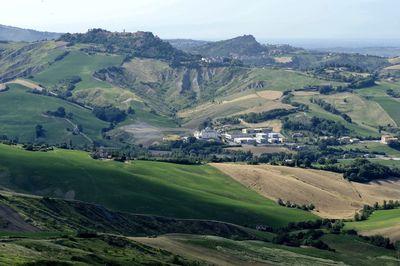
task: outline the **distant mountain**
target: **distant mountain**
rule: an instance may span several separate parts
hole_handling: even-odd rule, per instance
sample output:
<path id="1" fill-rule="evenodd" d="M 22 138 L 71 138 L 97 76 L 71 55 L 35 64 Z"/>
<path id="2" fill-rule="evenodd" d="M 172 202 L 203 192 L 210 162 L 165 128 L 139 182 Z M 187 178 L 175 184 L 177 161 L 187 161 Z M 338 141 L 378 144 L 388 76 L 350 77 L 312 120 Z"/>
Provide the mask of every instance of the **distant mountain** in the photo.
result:
<path id="1" fill-rule="evenodd" d="M 237 37 L 231 39 L 214 42 L 208 42 L 201 44 L 197 41 L 192 41 L 192 45 L 186 45 L 182 40 L 176 44 L 176 48 L 179 44 L 181 50 L 194 54 L 198 54 L 207 57 L 220 57 L 238 59 L 242 61 L 246 64 L 255 65 L 271 65 L 276 63 L 273 57 L 287 54 L 303 50 L 287 45 L 263 45 L 258 42 L 253 35 L 245 35 Z M 187 43 L 191 43 L 188 40 Z"/>
<path id="2" fill-rule="evenodd" d="M 181 50 L 185 50 L 200 46 L 211 42 L 207 41 L 200 40 L 184 39 L 165 39 L 165 41 L 169 42 L 172 46 L 176 48 Z"/>
<path id="3" fill-rule="evenodd" d="M 240 56 L 251 56 L 258 55 L 266 50 L 266 47 L 257 42 L 253 35 L 244 35 L 235 38 L 221 41 L 205 43 L 204 45 L 195 46 L 186 49 L 190 49 L 190 52 L 199 54 L 207 56 L 219 56 L 223 57 Z"/>
<path id="4" fill-rule="evenodd" d="M 0 41 L 23 41 L 30 42 L 42 40 L 46 40 L 55 39 L 59 38 L 62 34 L 62 33 L 47 32 L 43 32 L 29 29 L 24 29 L 10 26 L 0 25 Z"/>
<path id="5" fill-rule="evenodd" d="M 341 47 L 338 47 L 334 48 L 317 48 L 313 50 L 320 51 L 328 52 L 343 53 L 357 53 L 365 55 L 371 55 L 387 57 L 395 57 L 400 56 L 400 47 L 367 47 L 361 48 Z"/>

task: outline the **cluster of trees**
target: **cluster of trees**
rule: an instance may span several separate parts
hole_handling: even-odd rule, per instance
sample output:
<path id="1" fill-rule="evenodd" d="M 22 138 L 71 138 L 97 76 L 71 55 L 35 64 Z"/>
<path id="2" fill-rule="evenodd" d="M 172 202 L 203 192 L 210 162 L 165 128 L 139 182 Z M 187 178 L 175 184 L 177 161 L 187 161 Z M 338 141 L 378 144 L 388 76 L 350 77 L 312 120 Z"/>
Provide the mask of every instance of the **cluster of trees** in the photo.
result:
<path id="1" fill-rule="evenodd" d="M 309 246 L 324 250 L 332 251 L 334 252 L 335 250 L 331 248 L 325 243 L 321 240 L 320 241 L 320 237 L 324 235 L 324 232 L 321 230 L 315 230 L 311 229 L 313 230 L 307 230 L 306 232 L 292 233 L 286 233 L 280 234 L 276 236 L 272 239 L 272 242 L 276 244 L 296 247 L 303 246 Z"/>
<path id="2" fill-rule="evenodd" d="M 296 110 L 290 109 L 291 110 L 283 109 L 274 109 L 274 110 L 258 113 L 251 113 L 240 115 L 239 118 L 241 118 L 245 121 L 249 123 L 257 123 L 273 119 L 276 119 L 293 113 L 297 111 Z"/>
<path id="3" fill-rule="evenodd" d="M 377 84 L 374 82 L 377 80 L 377 76 L 376 75 L 372 75 L 367 77 L 358 79 L 354 81 L 349 84 L 349 88 L 356 89 L 362 88 L 371 87 Z"/>
<path id="4" fill-rule="evenodd" d="M 318 105 L 324 109 L 325 110 L 336 115 L 337 115 L 341 116 L 344 120 L 350 123 L 352 123 L 352 119 L 346 114 L 342 112 L 337 109 L 331 104 L 323 100 L 323 99 L 312 97 L 311 99 L 310 97 L 310 102 Z"/>
<path id="5" fill-rule="evenodd" d="M 400 169 L 395 168 L 391 168 L 380 164 L 373 163 L 366 159 L 358 158 L 354 162 L 347 166 L 343 166 L 344 168 L 343 176 L 347 179 L 351 181 L 360 182 L 367 182 L 372 181 L 378 179 L 382 179 L 394 177 L 400 177 Z"/>
<path id="6" fill-rule="evenodd" d="M 334 172 L 343 173 L 344 178 L 349 179 L 347 180 L 363 183 L 369 182 L 374 180 L 391 178 L 394 177 L 400 177 L 400 169 L 396 168 L 392 168 L 380 164 L 374 163 L 364 158 L 356 158 L 353 162 L 347 165 L 326 165 L 320 169 Z"/>
<path id="7" fill-rule="evenodd" d="M 30 151 L 40 151 L 45 152 L 49 151 L 54 150 L 54 148 L 45 144 L 36 145 L 31 143 L 27 143 L 29 144 L 25 144 L 22 146 L 25 150 Z"/>
<path id="8" fill-rule="evenodd" d="M 315 116 L 307 121 L 303 120 L 297 120 L 296 118 L 290 119 L 283 119 L 283 129 L 287 130 L 296 131 L 308 131 L 320 136 L 328 135 L 332 135 L 338 137 L 346 135 L 351 131 L 341 124 L 341 123 L 323 118 L 315 117 Z"/>
<path id="9" fill-rule="evenodd" d="M 222 117 L 224 118 L 219 118 L 215 120 L 215 122 L 217 125 L 221 125 L 232 124 L 230 125 L 240 124 L 240 122 L 239 118 L 235 117 Z"/>
<path id="10" fill-rule="evenodd" d="M 60 61 L 66 57 L 70 52 L 68 51 L 66 51 L 64 52 L 59 55 L 55 57 L 54 62 Z"/>
<path id="11" fill-rule="evenodd" d="M 400 201 L 396 200 L 397 201 L 390 200 L 388 201 L 384 200 L 382 205 L 380 205 L 377 201 L 373 206 L 365 205 L 364 204 L 363 208 L 360 212 L 356 212 L 354 216 L 354 220 L 357 221 L 359 221 L 366 220 L 374 211 L 379 210 L 387 210 L 391 209 L 400 208 Z"/>
<path id="12" fill-rule="evenodd" d="M 295 203 L 293 203 L 289 201 L 284 202 L 280 197 L 277 201 L 277 202 L 280 206 L 284 206 L 290 208 L 296 208 L 301 209 L 307 211 L 311 211 L 315 209 L 315 207 L 312 203 L 307 205 L 305 204 L 300 205 Z"/>
<path id="13" fill-rule="evenodd" d="M 44 138 L 45 136 L 45 132 L 46 132 L 44 128 L 41 124 L 39 124 L 35 126 L 35 133 L 36 139 L 40 138 Z"/>
<path id="14" fill-rule="evenodd" d="M 72 76 L 72 77 L 64 79 L 60 81 L 54 86 L 53 90 L 57 92 L 60 98 L 64 99 L 68 98 L 72 96 L 72 91 L 76 88 L 76 84 L 82 81 L 81 77 L 77 76 Z"/>
<path id="15" fill-rule="evenodd" d="M 49 116 L 59 117 L 62 118 L 66 118 L 71 119 L 73 116 L 74 115 L 70 112 L 66 112 L 64 107 L 59 107 L 54 111 L 46 111 L 45 114 Z"/>
<path id="16" fill-rule="evenodd" d="M 392 90 L 394 89 L 387 89 L 386 91 L 387 95 L 388 95 L 394 98 L 400 98 L 400 93 L 397 91 Z"/>
<path id="17" fill-rule="evenodd" d="M 94 107 L 92 113 L 98 118 L 104 121 L 111 122 L 115 122 L 117 123 L 122 121 L 126 119 L 127 115 L 126 111 L 118 109 L 118 108 L 111 106 L 107 106 L 109 107 Z"/>
<path id="18" fill-rule="evenodd" d="M 283 95 L 281 102 L 287 104 L 291 105 L 297 109 L 295 110 L 302 112 L 306 112 L 309 110 L 309 106 L 302 103 L 292 101 L 293 95 L 290 91 L 284 91 Z"/>
<path id="19" fill-rule="evenodd" d="M 239 124 L 241 119 L 248 123 L 256 123 L 263 122 L 268 120 L 277 119 L 286 116 L 295 112 L 296 112 L 296 109 L 290 109 L 290 110 L 279 108 L 281 109 L 276 109 L 269 111 L 258 113 L 254 113 L 254 112 L 246 114 L 229 117 L 220 118 L 216 120 L 215 121 L 216 124 L 224 125 L 225 124 L 229 124 L 233 125 L 235 124 Z M 205 128 L 206 126 L 210 126 L 213 124 L 212 123 L 211 119 L 207 119 L 205 122 L 204 121 L 200 127 L 201 128 Z"/>

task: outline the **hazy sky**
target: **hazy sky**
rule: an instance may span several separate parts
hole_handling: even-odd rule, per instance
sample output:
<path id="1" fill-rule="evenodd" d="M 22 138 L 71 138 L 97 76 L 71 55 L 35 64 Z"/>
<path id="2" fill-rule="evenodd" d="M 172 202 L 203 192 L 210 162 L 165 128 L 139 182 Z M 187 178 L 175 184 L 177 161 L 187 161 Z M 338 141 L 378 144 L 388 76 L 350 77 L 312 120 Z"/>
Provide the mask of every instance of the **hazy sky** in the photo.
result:
<path id="1" fill-rule="evenodd" d="M 400 0 L 114 0 L 110 1 L 94 0 L 0 0 L 1 13 L 0 24 L 51 31 L 64 32 L 83 32 L 90 28 L 99 27 L 114 31 L 135 31 L 140 30 L 151 31 L 163 38 L 190 38 L 214 40 L 227 38 L 244 34 L 252 34 L 261 40 L 276 39 L 310 38 L 323 39 L 330 38 L 339 39 L 343 38 L 358 39 L 400 39 Z"/>

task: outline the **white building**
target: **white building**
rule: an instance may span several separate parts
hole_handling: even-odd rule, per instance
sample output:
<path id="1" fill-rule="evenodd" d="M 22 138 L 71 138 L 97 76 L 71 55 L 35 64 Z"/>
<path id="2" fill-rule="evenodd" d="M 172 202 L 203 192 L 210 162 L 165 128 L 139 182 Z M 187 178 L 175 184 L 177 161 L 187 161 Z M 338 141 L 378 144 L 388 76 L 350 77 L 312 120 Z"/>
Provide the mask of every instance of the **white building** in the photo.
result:
<path id="1" fill-rule="evenodd" d="M 250 136 L 248 134 L 244 134 L 230 133 L 225 133 L 223 136 L 225 139 L 233 141 L 236 138 L 245 138 Z"/>
<path id="2" fill-rule="evenodd" d="M 252 134 L 263 133 L 267 133 L 272 132 L 272 128 L 268 127 L 264 128 L 246 128 L 242 129 L 242 133 L 247 134 Z"/>
<path id="3" fill-rule="evenodd" d="M 194 137 L 197 139 L 219 139 L 219 135 L 217 131 L 208 127 L 200 131 L 196 131 L 194 134 Z"/>
<path id="4" fill-rule="evenodd" d="M 251 137 L 243 137 L 239 138 L 234 138 L 234 142 L 238 144 L 252 144 L 256 143 L 256 139 Z"/>

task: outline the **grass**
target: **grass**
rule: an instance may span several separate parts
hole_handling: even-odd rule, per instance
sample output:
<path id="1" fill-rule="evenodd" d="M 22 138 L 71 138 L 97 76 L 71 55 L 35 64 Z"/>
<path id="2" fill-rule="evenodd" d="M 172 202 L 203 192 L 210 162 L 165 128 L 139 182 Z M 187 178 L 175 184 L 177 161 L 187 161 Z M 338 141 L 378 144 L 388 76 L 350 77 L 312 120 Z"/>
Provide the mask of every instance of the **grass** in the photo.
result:
<path id="1" fill-rule="evenodd" d="M 291 90 L 301 88 L 305 86 L 320 85 L 343 85 L 343 83 L 328 81 L 312 77 L 302 73 L 289 70 L 278 69 L 262 68 L 256 68 L 251 70 L 249 75 L 256 80 L 262 80 L 266 81 L 266 86 L 263 90 L 267 89 L 272 90 L 280 90 L 278 91 Z"/>
<path id="2" fill-rule="evenodd" d="M 351 93 L 338 93 L 340 94 L 328 95 L 321 95 L 317 97 L 320 98 L 332 104 L 335 108 L 351 117 L 353 122 L 358 124 L 362 126 L 369 126 L 376 127 L 380 125 L 386 126 L 388 124 L 393 124 L 393 120 L 377 102 L 369 100 L 363 98 L 358 95 Z"/>
<path id="3" fill-rule="evenodd" d="M 6 241 L 1 244 L 0 251 L 0 265 L 18 265 L 28 263 L 28 265 L 202 265 L 193 263 L 195 262 L 168 252 L 152 248 L 124 238 L 112 236 L 100 236 L 92 238 L 66 237 L 53 239 L 26 239 Z"/>
<path id="4" fill-rule="evenodd" d="M 166 236 L 174 242 L 180 242 L 189 247 L 188 252 L 198 251 L 197 256 L 201 258 L 201 253 L 206 253 L 208 258 L 211 260 L 215 257 L 221 259 L 220 254 L 231 260 L 243 265 L 256 261 L 262 263 L 277 265 L 372 265 L 380 264 L 383 265 L 398 265 L 399 261 L 396 258 L 396 252 L 392 250 L 376 247 L 355 236 L 327 234 L 320 239 L 336 250 L 335 252 L 317 249 L 310 247 L 292 247 L 273 244 L 269 242 L 251 241 L 238 241 L 212 236 L 196 236 L 190 235 Z M 155 238 L 154 242 L 158 242 Z M 208 254 L 207 250 L 211 251 Z"/>
<path id="5" fill-rule="evenodd" d="M 399 109 L 400 101 L 397 100 L 389 97 L 375 97 L 374 100 L 375 101 L 381 105 L 382 107 L 390 116 L 396 123 L 398 125 L 400 125 L 400 114 Z"/>
<path id="6" fill-rule="evenodd" d="M 60 81 L 74 76 L 81 76 L 82 81 L 77 84 L 76 90 L 100 87 L 105 88 L 111 88 L 112 86 L 108 83 L 97 80 L 92 76 L 95 71 L 111 66 L 118 65 L 122 62 L 122 57 L 115 55 L 99 54 L 89 55 L 80 51 L 71 51 L 64 59 L 56 62 L 40 73 L 34 76 L 33 80 L 44 85 L 46 87 L 51 87 L 55 85 Z"/>
<path id="7" fill-rule="evenodd" d="M 363 232 L 378 229 L 388 228 L 393 226 L 400 225 L 400 209 L 393 209 L 389 210 L 379 210 L 374 212 L 367 220 L 355 222 L 348 222 L 344 225 L 346 229 L 354 229 L 358 231 Z"/>
<path id="8" fill-rule="evenodd" d="M 0 185 L 20 192 L 43 195 L 62 197 L 69 195 L 74 195 L 75 199 L 100 204 L 115 210 L 183 218 L 211 219 L 253 226 L 257 224 L 265 224 L 276 227 L 282 226 L 290 222 L 302 221 L 316 219 L 315 215 L 304 211 L 282 207 L 271 201 L 246 188 L 211 166 L 204 165 L 196 166 L 144 161 L 135 161 L 127 163 L 121 163 L 110 161 L 98 161 L 91 159 L 87 153 L 77 151 L 59 150 L 48 152 L 31 152 L 25 151 L 20 148 L 0 145 L 0 162 L 2 177 L 0 181 Z"/>
<path id="9" fill-rule="evenodd" d="M 314 116 L 323 118 L 331 120 L 338 122 L 342 124 L 351 131 L 350 135 L 359 136 L 372 136 L 376 137 L 380 136 L 377 130 L 368 126 L 354 123 L 350 123 L 346 121 L 341 117 L 326 111 L 322 108 L 316 104 L 309 102 L 309 96 L 295 96 L 294 101 L 306 104 L 310 107 L 310 111 L 305 114 L 309 115 L 310 117 Z"/>
<path id="10" fill-rule="evenodd" d="M 61 143 L 68 143 L 70 139 L 74 144 L 79 144 L 90 143 L 85 138 L 80 135 L 74 135 L 66 129 L 68 128 L 72 129 L 74 127 L 64 119 L 44 116 L 43 113 L 49 110 L 53 111 L 60 107 L 64 107 L 67 112 L 73 112 L 72 123 L 83 125 L 83 132 L 95 140 L 100 138 L 100 129 L 108 126 L 108 123 L 100 120 L 93 116 L 91 111 L 70 103 L 57 98 L 30 93 L 26 88 L 20 85 L 10 84 L 10 90 L 0 93 L 0 133 L 6 135 L 10 138 L 17 138 L 23 142 L 31 142 L 35 141 L 35 126 L 40 123 L 46 131 L 46 136 L 44 140 L 48 143 L 52 144 Z"/>
<path id="11" fill-rule="evenodd" d="M 341 149 L 346 150 L 352 150 L 359 149 L 366 152 L 366 153 L 379 152 L 384 152 L 386 155 L 394 157 L 400 157 L 400 151 L 392 148 L 385 144 L 382 144 L 378 142 L 369 142 L 365 143 L 361 143 L 345 145 L 340 146 Z"/>
<path id="12" fill-rule="evenodd" d="M 398 93 L 400 92 L 400 82 L 381 82 L 375 86 L 368 88 L 357 90 L 355 92 L 360 95 L 368 98 L 378 103 L 389 115 L 396 123 L 398 125 L 400 125 L 400 114 L 398 113 L 398 109 L 399 101 L 387 95 L 386 90 L 391 89 Z"/>

